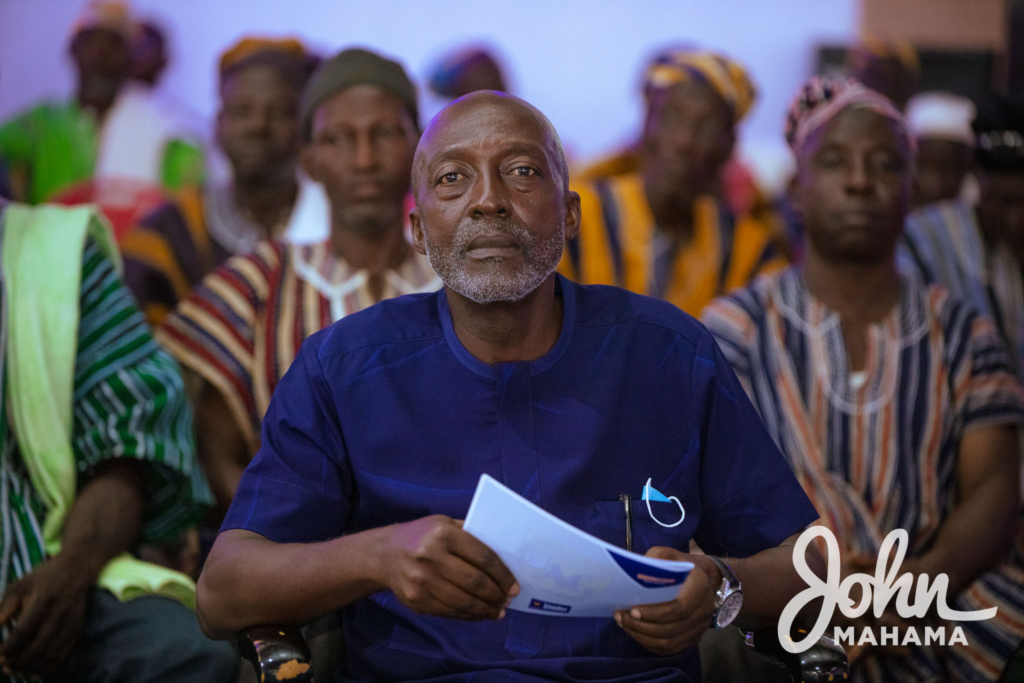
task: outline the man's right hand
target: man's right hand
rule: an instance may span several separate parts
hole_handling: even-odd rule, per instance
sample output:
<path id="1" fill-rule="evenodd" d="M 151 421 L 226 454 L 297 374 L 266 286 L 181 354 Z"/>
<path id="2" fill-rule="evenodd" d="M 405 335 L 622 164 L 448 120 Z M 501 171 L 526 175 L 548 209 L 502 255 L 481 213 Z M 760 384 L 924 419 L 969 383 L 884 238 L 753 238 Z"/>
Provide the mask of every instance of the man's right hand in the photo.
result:
<path id="1" fill-rule="evenodd" d="M 519 586 L 511 572 L 494 552 L 462 528 L 462 522 L 439 514 L 405 523 L 384 528 L 385 541 L 380 560 L 380 570 L 386 586 L 407 606 L 418 613 L 467 620 L 501 619 L 511 598 L 519 594 Z"/>

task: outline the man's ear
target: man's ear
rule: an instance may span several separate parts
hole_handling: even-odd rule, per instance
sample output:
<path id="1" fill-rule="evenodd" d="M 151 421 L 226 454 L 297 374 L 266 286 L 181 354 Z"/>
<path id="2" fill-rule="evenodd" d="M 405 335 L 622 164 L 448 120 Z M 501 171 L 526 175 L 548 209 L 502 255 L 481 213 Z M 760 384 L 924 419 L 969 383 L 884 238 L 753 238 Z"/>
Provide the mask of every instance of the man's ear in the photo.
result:
<path id="1" fill-rule="evenodd" d="M 573 191 L 568 191 L 566 201 L 565 234 L 566 240 L 571 240 L 578 236 L 581 223 L 581 201 L 577 192 Z"/>
<path id="2" fill-rule="evenodd" d="M 423 231 L 423 226 L 418 207 L 414 207 L 409 214 L 410 226 L 411 230 L 412 244 L 415 250 L 422 255 L 426 255 L 425 237 Z"/>
<path id="3" fill-rule="evenodd" d="M 318 169 L 315 160 L 315 153 L 311 143 L 303 143 L 300 149 L 299 156 L 299 162 L 302 169 L 308 177 L 317 182 L 322 182 L 319 176 Z"/>

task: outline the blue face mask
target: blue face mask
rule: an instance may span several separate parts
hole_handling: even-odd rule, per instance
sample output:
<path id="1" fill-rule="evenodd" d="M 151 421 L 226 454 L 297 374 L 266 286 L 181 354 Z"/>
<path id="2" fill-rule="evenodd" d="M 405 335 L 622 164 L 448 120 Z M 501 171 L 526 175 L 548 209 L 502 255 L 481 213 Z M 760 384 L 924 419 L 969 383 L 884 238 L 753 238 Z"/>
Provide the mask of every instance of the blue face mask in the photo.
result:
<path id="1" fill-rule="evenodd" d="M 655 522 L 664 527 L 669 528 L 677 526 L 683 522 L 685 518 L 685 510 L 677 497 L 673 496 L 667 497 L 656 489 L 651 486 L 651 478 L 649 478 L 646 483 L 643 489 L 642 498 L 646 502 L 647 508 L 651 517 Z M 651 508 L 651 500 L 663 502 L 675 502 L 679 509 L 681 516 L 679 520 L 671 524 L 667 524 L 659 520 L 654 514 Z"/>

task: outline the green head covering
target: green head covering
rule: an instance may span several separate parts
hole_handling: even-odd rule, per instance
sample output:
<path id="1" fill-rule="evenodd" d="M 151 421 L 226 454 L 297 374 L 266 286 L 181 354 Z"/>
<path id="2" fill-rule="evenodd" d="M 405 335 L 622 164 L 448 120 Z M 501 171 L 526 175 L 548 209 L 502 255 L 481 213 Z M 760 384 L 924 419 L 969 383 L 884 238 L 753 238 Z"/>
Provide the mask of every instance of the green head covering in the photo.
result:
<path id="1" fill-rule="evenodd" d="M 303 92 L 300 107 L 301 122 L 304 139 L 309 142 L 312 132 L 312 122 L 316 109 L 324 102 L 339 92 L 356 85 L 372 85 L 382 88 L 400 99 L 405 105 L 414 122 L 418 127 L 418 114 L 416 88 L 400 64 L 364 49 L 352 48 L 344 51 L 320 64 L 309 80 Z"/>

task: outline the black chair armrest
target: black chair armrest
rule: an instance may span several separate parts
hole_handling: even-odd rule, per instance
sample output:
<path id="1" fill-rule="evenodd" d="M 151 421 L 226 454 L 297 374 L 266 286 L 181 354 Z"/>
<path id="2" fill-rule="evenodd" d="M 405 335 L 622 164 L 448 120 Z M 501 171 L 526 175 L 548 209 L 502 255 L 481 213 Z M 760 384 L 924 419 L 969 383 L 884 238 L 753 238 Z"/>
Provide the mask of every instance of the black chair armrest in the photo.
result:
<path id="1" fill-rule="evenodd" d="M 289 683 L 310 683 L 314 680 L 309 649 L 298 628 L 271 626 L 260 626 L 247 629 L 239 633 L 237 638 L 240 655 L 254 666 L 259 681 L 289 681 Z"/>
<path id="2" fill-rule="evenodd" d="M 830 637 L 822 636 L 817 643 L 803 653 L 795 654 L 784 649 L 779 642 L 777 630 L 773 628 L 744 634 L 747 645 L 762 656 L 785 668 L 797 683 L 823 683 L 827 681 L 838 682 L 849 680 L 850 672 L 849 663 L 844 649 Z"/>

